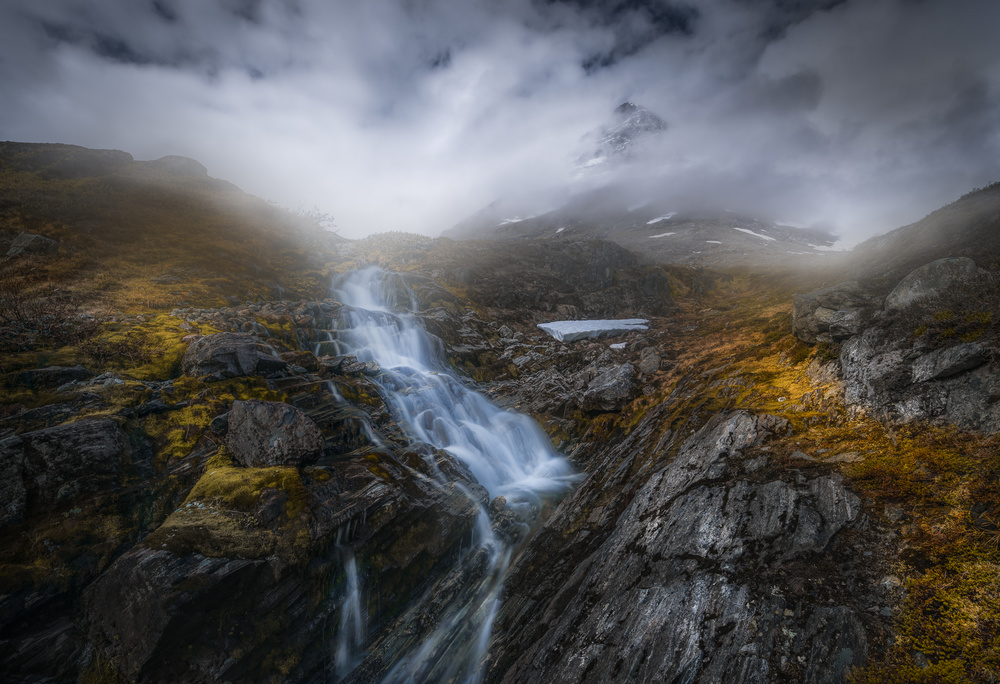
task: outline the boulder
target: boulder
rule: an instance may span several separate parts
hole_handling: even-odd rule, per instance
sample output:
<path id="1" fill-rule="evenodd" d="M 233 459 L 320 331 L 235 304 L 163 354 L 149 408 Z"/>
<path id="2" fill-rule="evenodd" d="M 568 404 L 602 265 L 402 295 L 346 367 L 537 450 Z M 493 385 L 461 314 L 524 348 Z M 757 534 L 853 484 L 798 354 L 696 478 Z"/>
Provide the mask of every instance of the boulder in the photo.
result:
<path id="1" fill-rule="evenodd" d="M 13 523 L 22 519 L 30 505 L 51 505 L 61 500 L 73 498 L 79 493 L 121 473 L 128 456 L 128 439 L 116 423 L 109 419 L 90 419 L 25 433 L 0 441 L 0 490 L 4 503 L 0 511 L 0 525 Z"/>
<path id="2" fill-rule="evenodd" d="M 286 367 L 287 363 L 274 355 L 255 337 L 250 334 L 225 332 L 202 337 L 191 343 L 182 360 L 183 372 L 190 375 L 205 376 L 209 379 L 223 379 L 260 373 L 268 373 L 278 371 Z"/>
<path id="3" fill-rule="evenodd" d="M 93 377 L 94 373 L 81 365 L 71 367 L 61 366 L 53 366 L 27 370 L 18 374 L 17 383 L 33 388 L 54 388 L 72 382 L 82 381 Z"/>
<path id="4" fill-rule="evenodd" d="M 26 233 L 22 232 L 15 239 L 11 245 L 7 253 L 8 257 L 18 256 L 22 254 L 48 254 L 57 253 L 59 246 L 59 242 L 40 235 Z"/>
<path id="5" fill-rule="evenodd" d="M 583 396 L 583 406 L 585 410 L 608 411 L 615 411 L 620 409 L 631 400 L 636 388 L 634 380 L 636 372 L 636 368 L 627 362 L 598 375 L 590 382 Z"/>
<path id="6" fill-rule="evenodd" d="M 316 356 L 312 352 L 302 350 L 298 351 L 285 352 L 280 355 L 281 360 L 291 365 L 298 366 L 310 372 L 317 372 L 319 369 L 319 362 Z"/>
<path id="7" fill-rule="evenodd" d="M 844 339 L 847 332 L 852 331 L 854 335 L 861 328 L 865 314 L 872 301 L 871 296 L 864 291 L 860 284 L 854 281 L 849 281 L 833 286 L 794 296 L 793 302 L 792 325 L 794 335 L 801 340 L 810 344 L 826 340 L 834 335 Z"/>
<path id="8" fill-rule="evenodd" d="M 648 350 L 644 350 L 638 365 L 638 371 L 643 375 L 649 375 L 659 370 L 661 363 L 661 358 L 655 351 L 645 352 Z"/>
<path id="9" fill-rule="evenodd" d="M 944 379 L 981 366 L 986 363 L 989 357 L 988 350 L 983 344 L 966 343 L 944 349 L 936 350 L 920 357 L 913 362 L 912 371 L 913 382 L 923 382 Z"/>
<path id="10" fill-rule="evenodd" d="M 301 465 L 319 457 L 323 450 L 324 440 L 323 434 L 313 420 L 300 410 L 286 403 L 268 401 L 250 400 L 246 401 L 234 401 L 228 420 L 226 444 L 236 460 L 246 467 L 262 467 L 278 465 Z"/>
<path id="11" fill-rule="evenodd" d="M 974 261 L 964 257 L 953 257 L 940 259 L 924 265 L 909 273 L 892 291 L 885 300 L 885 308 L 889 310 L 902 308 L 941 293 L 960 282 L 970 280 L 979 274 L 979 270 Z"/>

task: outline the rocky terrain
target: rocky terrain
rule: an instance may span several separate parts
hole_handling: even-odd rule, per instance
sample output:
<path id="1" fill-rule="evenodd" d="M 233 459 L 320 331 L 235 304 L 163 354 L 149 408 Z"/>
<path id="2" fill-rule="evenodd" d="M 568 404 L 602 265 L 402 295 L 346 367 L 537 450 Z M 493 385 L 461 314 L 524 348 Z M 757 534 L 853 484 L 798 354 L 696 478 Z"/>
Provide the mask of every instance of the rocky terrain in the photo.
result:
<path id="1" fill-rule="evenodd" d="M 494 244 L 388 233 L 348 243 L 208 177 L 191 160 L 134 161 L 124 153 L 6 144 L 0 148 L 2 362 L 0 376 L 0 670 L 9 682 L 401 681 L 400 657 L 456 644 L 472 657 L 483 651 L 485 681 L 896 682 L 995 682 L 1000 671 L 998 386 L 995 253 L 945 242 L 926 261 L 873 273 L 869 251 L 846 265 L 812 273 L 697 270 L 652 264 L 615 243 L 570 237 Z M 532 416 L 579 474 L 573 491 L 543 501 L 531 517 L 485 488 L 458 456 L 412 439 L 387 397 L 385 368 L 349 354 L 350 308 L 330 295 L 342 275 L 373 263 L 397 274 L 386 281 L 398 311 L 411 311 L 445 368 L 501 406 Z M 537 324 L 585 318 L 643 318 L 649 327 L 610 338 L 558 342 Z M 461 602 L 482 592 L 493 630 L 474 631 L 459 622 L 442 641 L 432 639 Z M 474 541 L 485 524 L 511 554 L 496 565 Z M 465 676 L 439 659 L 417 679 L 439 681 Z M 978 194 L 962 206 L 978 226 L 991 205 Z"/>

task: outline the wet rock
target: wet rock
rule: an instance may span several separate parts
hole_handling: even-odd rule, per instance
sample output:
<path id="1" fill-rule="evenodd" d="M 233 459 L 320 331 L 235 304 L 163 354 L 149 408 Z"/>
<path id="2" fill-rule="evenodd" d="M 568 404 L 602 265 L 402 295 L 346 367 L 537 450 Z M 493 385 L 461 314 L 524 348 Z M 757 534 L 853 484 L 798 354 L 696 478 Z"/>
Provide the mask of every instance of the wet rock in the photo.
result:
<path id="1" fill-rule="evenodd" d="M 608 482 L 596 472 L 590 477 L 604 481 L 593 490 L 585 484 L 567 499 L 512 570 L 507 582 L 508 596 L 497 621 L 487 680 L 494 682 L 572 681 L 577 682 L 635 681 L 752 682 L 777 680 L 779 663 L 786 663 L 786 675 L 804 682 L 843 682 L 851 669 L 864 663 L 868 648 L 863 609 L 810 595 L 803 587 L 831 581 L 821 561 L 842 530 L 860 523 L 861 506 L 839 475 L 791 480 L 739 477 L 745 451 L 759 446 L 768 436 L 788 430 L 784 419 L 737 412 L 717 416 L 684 444 L 672 462 L 647 478 L 617 518 L 604 508 L 583 509 L 588 534 L 574 534 L 577 499 L 608 491 Z M 778 568 L 798 567 L 796 580 L 787 582 Z M 546 540 L 558 545 L 550 551 L 536 548 Z M 551 560 L 549 565 L 538 566 L 539 554 Z M 581 558 L 574 547 L 589 549 Z"/>
<path id="2" fill-rule="evenodd" d="M 0 524 L 9 524 L 19 521 L 34 506 L 52 504 L 72 493 L 95 488 L 102 482 L 121 473 L 128 458 L 128 440 L 117 424 L 109 419 L 91 419 L 26 433 L 0 441 L 0 475 L 3 479 L 0 483 L 4 504 L 0 512 Z M 69 483 L 76 483 L 73 489 L 64 489 Z"/>
<path id="3" fill-rule="evenodd" d="M 298 366 L 310 372 L 317 372 L 319 369 L 319 361 L 315 355 L 310 351 L 299 351 L 285 352 L 280 355 L 281 360 L 288 364 Z"/>
<path id="4" fill-rule="evenodd" d="M 229 414 L 226 444 L 236 460 L 246 467 L 263 467 L 275 465 L 301 465 L 317 458 L 321 454 L 324 443 L 323 434 L 314 422 L 304 413 L 291 405 L 280 402 L 250 400 L 246 401 L 235 401 Z"/>
<path id="5" fill-rule="evenodd" d="M 12 257 L 24 254 L 52 254 L 57 252 L 59 247 L 59 242 L 40 235 L 26 233 L 22 232 L 15 238 L 5 256 Z"/>
<path id="6" fill-rule="evenodd" d="M 633 398 L 636 388 L 634 380 L 636 368 L 627 362 L 597 376 L 591 381 L 583 395 L 583 406 L 585 410 L 608 411 L 614 411 L 619 410 Z"/>
<path id="7" fill-rule="evenodd" d="M 58 387 L 67 383 L 86 380 L 94 376 L 93 372 L 82 366 L 78 365 L 69 367 L 65 366 L 53 366 L 28 370 L 17 374 L 17 383 L 34 388 L 47 388 Z"/>
<path id="8" fill-rule="evenodd" d="M 272 356 L 256 337 L 243 333 L 219 333 L 200 338 L 191 343 L 182 360 L 183 372 L 190 375 L 205 376 L 209 379 L 221 379 L 282 370 L 287 364 L 279 358 Z"/>
<path id="9" fill-rule="evenodd" d="M 958 283 L 972 279 L 980 273 L 974 261 L 964 257 L 955 257 L 936 260 L 916 269 L 903 278 L 887 297 L 884 306 L 886 310 L 899 309 L 944 292 Z"/>
<path id="10" fill-rule="evenodd" d="M 947 378 L 981 366 L 988 361 L 988 349 L 982 344 L 966 343 L 944 349 L 934 351 L 920 357 L 913 362 L 912 371 L 913 382 L 923 382 Z"/>

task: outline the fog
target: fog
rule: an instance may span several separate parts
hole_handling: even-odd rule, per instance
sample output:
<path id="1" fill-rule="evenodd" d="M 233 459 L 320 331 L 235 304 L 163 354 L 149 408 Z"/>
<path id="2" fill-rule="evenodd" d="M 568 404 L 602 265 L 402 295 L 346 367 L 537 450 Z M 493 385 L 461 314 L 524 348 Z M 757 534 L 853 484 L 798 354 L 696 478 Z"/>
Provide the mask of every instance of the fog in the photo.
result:
<path id="1" fill-rule="evenodd" d="M 368 0 L 361 2 L 310 0 L 46 0 L 7 0 L 0 8 L 0 139 L 122 149 L 143 160 L 174 153 L 197 158 L 216 176 L 285 206 L 333 213 L 341 233 L 349 238 L 391 229 L 437 234 L 496 199 L 530 197 L 540 208 L 595 184 L 615 182 L 639 198 L 749 212 L 798 225 L 831 225 L 848 243 L 908 223 L 977 186 L 1000 179 L 1000 5 L 989 0 L 707 1 L 686 3 L 633 0 Z M 666 119 L 670 127 L 628 164 L 582 177 L 575 165 L 583 136 L 606 121 L 614 107 L 629 99 Z"/>

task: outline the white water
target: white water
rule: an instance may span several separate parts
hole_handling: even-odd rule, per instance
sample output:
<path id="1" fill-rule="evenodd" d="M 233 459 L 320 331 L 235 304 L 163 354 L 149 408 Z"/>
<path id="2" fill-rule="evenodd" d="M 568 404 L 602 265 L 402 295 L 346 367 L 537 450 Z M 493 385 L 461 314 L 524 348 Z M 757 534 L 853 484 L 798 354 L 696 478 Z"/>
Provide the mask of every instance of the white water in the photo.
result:
<path id="1" fill-rule="evenodd" d="M 546 436 L 531 418 L 499 409 L 452 374 L 442 356 L 439 343 L 428 335 L 412 312 L 417 301 L 398 275 L 373 267 L 344 275 L 335 286 L 335 296 L 344 304 L 338 334 L 339 346 L 362 361 L 376 361 L 384 372 L 376 379 L 393 414 L 408 438 L 442 449 L 466 464 L 478 480 L 489 491 L 490 497 L 505 496 L 509 506 L 521 519 L 530 522 L 538 513 L 543 497 L 568 490 L 575 478 L 567 461 L 555 452 Z M 494 536 L 486 511 L 480 510 L 473 553 L 481 553 L 489 566 L 479 586 L 459 604 L 450 608 L 423 644 L 412 652 L 401 656 L 383 682 L 478 681 L 480 663 L 486 650 L 504 576 L 512 551 Z"/>
<path id="2" fill-rule="evenodd" d="M 345 561 L 346 587 L 340 610 L 340 621 L 335 650 L 335 672 L 339 680 L 346 676 L 361 660 L 366 634 L 366 610 L 362 598 L 355 557 L 349 551 Z"/>

